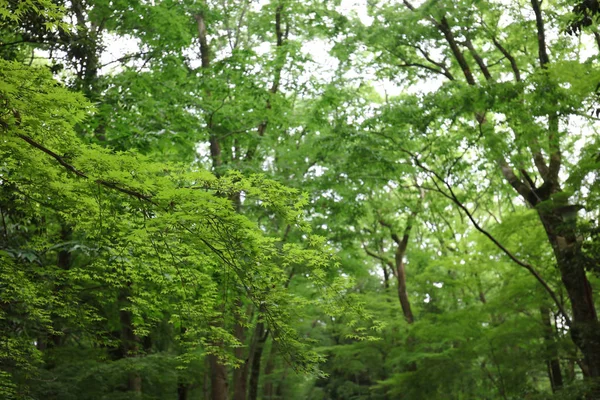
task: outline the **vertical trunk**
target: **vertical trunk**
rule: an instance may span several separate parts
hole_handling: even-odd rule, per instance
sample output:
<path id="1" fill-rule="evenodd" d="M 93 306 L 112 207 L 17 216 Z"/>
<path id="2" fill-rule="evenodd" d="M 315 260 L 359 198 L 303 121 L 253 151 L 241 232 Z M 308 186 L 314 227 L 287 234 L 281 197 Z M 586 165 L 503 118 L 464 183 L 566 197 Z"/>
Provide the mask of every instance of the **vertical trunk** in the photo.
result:
<path id="1" fill-rule="evenodd" d="M 413 224 L 417 215 L 417 211 L 413 211 L 409 216 L 402 238 L 392 230 L 391 237 L 396 244 L 395 261 L 395 275 L 397 279 L 397 286 L 398 296 L 404 317 L 408 324 L 414 324 L 414 317 L 408 295 L 406 280 L 406 271 L 404 259 L 409 241 Z M 406 343 L 408 348 L 411 349 L 414 347 L 414 337 L 409 336 Z M 410 362 L 407 367 L 409 371 L 416 371 L 417 367 L 416 362 Z M 380 220 L 380 224 L 392 229 L 392 226 L 384 221 Z M 423 191 L 421 191 L 421 201 L 424 196 Z"/>
<path id="2" fill-rule="evenodd" d="M 210 387 L 209 383 L 211 374 L 210 362 L 209 357 L 205 357 L 205 366 L 203 375 L 202 386 L 203 400 L 209 400 L 211 399 L 209 386 Z"/>
<path id="3" fill-rule="evenodd" d="M 408 233 L 410 228 L 407 228 L 403 241 L 402 240 L 403 245 L 399 244 L 396 254 L 396 275 L 398 283 L 398 294 L 404 316 L 408 324 L 414 324 L 414 318 L 408 296 L 406 284 L 406 277 L 405 264 L 403 260 L 406 249 L 406 246 L 408 242 Z M 413 349 L 415 340 L 413 336 L 409 335 L 407 339 L 407 345 L 408 349 Z M 409 371 L 417 371 L 417 365 L 415 361 L 409 363 L 407 367 Z"/>
<path id="4" fill-rule="evenodd" d="M 210 371 L 211 389 L 211 400 L 227 400 L 228 396 L 228 391 L 227 374 L 225 366 L 220 362 L 216 356 L 211 354 L 212 355 L 208 355 Z"/>
<path id="5" fill-rule="evenodd" d="M 397 279 L 397 288 L 399 300 L 401 305 L 404 317 L 409 324 L 414 323 L 414 315 L 413 315 L 407 291 L 406 278 L 406 271 L 404 259 L 409 241 L 413 223 L 417 215 L 417 211 L 413 211 L 408 219 L 402 238 L 391 229 L 393 229 L 392 225 L 382 220 L 379 221 L 381 225 L 386 227 L 392 230 L 391 237 L 396 244 L 395 261 L 395 275 Z"/>
<path id="6" fill-rule="evenodd" d="M 189 386 L 183 383 L 178 383 L 177 392 L 177 399 L 180 400 L 188 400 L 189 390 Z"/>
<path id="7" fill-rule="evenodd" d="M 411 325 L 414 321 L 414 318 L 408 296 L 406 282 L 406 277 L 405 264 L 403 260 L 404 252 L 397 251 L 396 256 L 396 275 L 397 279 L 398 287 L 397 287 L 399 300 L 401 305 L 404 316 L 407 322 Z"/>
<path id="8" fill-rule="evenodd" d="M 573 341 L 582 352 L 591 379 L 600 377 L 600 324 L 598 320 L 592 293 L 592 289 L 586 275 L 586 268 L 590 261 L 584 255 L 578 238 L 574 221 L 568 222 L 564 221 L 559 211 L 557 209 L 546 213 L 540 212 L 540 217 L 554 251 L 561 277 L 571 303 L 572 313 L 572 324 L 569 329 Z"/>
<path id="9" fill-rule="evenodd" d="M 383 261 L 382 264 L 382 268 L 384 276 L 384 287 L 386 290 L 389 289 L 389 272 L 385 263 Z"/>
<path id="10" fill-rule="evenodd" d="M 264 375 L 265 378 L 263 386 L 263 400 L 268 400 L 273 399 L 274 393 L 274 387 L 272 374 L 275 369 L 275 351 L 274 347 L 271 347 L 265 368 Z"/>
<path id="11" fill-rule="evenodd" d="M 248 371 L 248 360 L 246 359 L 239 368 L 234 369 L 233 374 L 233 400 L 246 400 Z M 242 345 L 245 341 L 245 328 L 242 324 L 241 315 L 238 315 L 234 328 L 234 334 L 237 340 L 239 340 Z M 244 358 L 244 347 L 239 347 L 234 350 L 236 358 L 240 359 Z M 240 301 L 236 301 L 236 305 L 241 309 L 242 305 Z"/>
<path id="12" fill-rule="evenodd" d="M 138 354 L 139 346 L 139 339 L 135 334 L 132 319 L 132 315 L 130 311 L 122 309 L 119 312 L 121 328 L 121 348 L 123 357 L 134 357 Z M 133 371 L 128 374 L 127 391 L 132 393 L 133 397 L 141 397 L 142 391 L 142 381 L 141 377 L 137 371 Z M 128 284 L 128 286 L 120 290 L 118 297 L 118 303 L 123 309 L 129 302 L 130 288 L 131 284 Z"/>
<path id="13" fill-rule="evenodd" d="M 128 391 L 133 393 L 133 398 L 140 398 L 142 393 L 142 379 L 139 373 L 135 372 L 134 373 L 130 373 L 128 380 Z"/>
<path id="14" fill-rule="evenodd" d="M 554 339 L 553 329 L 551 321 L 551 316 L 549 308 L 543 305 L 540 309 L 541 316 L 544 329 L 544 339 L 546 347 L 547 357 L 546 361 L 548 370 L 548 374 L 551 385 L 552 391 L 555 392 L 563 386 L 563 381 L 562 372 L 560 366 L 560 362 L 558 357 L 556 345 Z"/>
<path id="15" fill-rule="evenodd" d="M 38 339 L 37 346 L 39 350 L 44 350 L 50 347 L 59 347 L 64 341 L 63 335 L 51 333 L 47 335 L 41 335 Z M 57 257 L 57 267 L 64 271 L 68 271 L 72 265 L 72 256 L 66 247 L 58 252 Z M 72 232 L 71 228 L 63 223 L 61 226 L 60 239 L 61 243 L 66 243 L 72 239 Z M 54 293 L 59 293 L 65 289 L 65 285 L 59 282 L 53 289 Z M 55 330 L 59 332 L 61 331 L 60 321 L 55 320 L 53 323 Z"/>
<path id="16" fill-rule="evenodd" d="M 255 345 L 252 346 L 250 379 L 249 386 L 249 400 L 258 400 L 258 389 L 261 367 L 261 362 L 264 345 L 269 335 L 269 331 L 265 329 L 264 322 L 258 322 L 255 331 Z"/>
<path id="17" fill-rule="evenodd" d="M 208 358 L 211 386 L 211 400 L 226 400 L 228 396 L 227 369 L 215 355 L 209 355 Z M 204 12 L 194 15 L 197 25 L 197 29 L 200 48 L 201 66 L 203 70 L 208 70 L 211 66 L 211 60 L 212 52 L 209 45 L 206 22 Z M 218 137 L 213 130 L 212 118 L 208 117 L 209 145 L 213 170 L 216 176 L 222 175 L 221 167 L 223 163 L 221 144 Z M 210 91 L 206 91 L 207 98 L 211 97 Z M 201 5 L 206 6 L 206 1 L 200 1 Z"/>
<path id="18" fill-rule="evenodd" d="M 72 47 L 70 50 L 75 56 L 79 65 L 78 66 L 76 88 L 84 92 L 87 97 L 93 101 L 97 99 L 98 94 L 97 85 L 101 46 L 103 25 L 103 21 L 99 24 L 90 17 L 89 13 L 86 19 L 87 5 L 83 0 L 73 0 L 71 3 L 71 10 L 75 16 L 77 29 L 76 37 L 67 37 L 65 38 Z"/>
<path id="19" fill-rule="evenodd" d="M 281 379 L 279 380 L 275 389 L 275 394 L 274 399 L 284 399 L 284 389 L 289 367 L 286 363 Z"/>

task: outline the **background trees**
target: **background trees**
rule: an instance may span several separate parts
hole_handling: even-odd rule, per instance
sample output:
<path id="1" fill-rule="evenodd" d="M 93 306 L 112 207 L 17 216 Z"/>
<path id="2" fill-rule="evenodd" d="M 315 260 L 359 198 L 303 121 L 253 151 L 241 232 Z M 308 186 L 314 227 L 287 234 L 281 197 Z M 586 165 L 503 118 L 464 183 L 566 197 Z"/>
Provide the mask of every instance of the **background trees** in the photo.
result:
<path id="1" fill-rule="evenodd" d="M 598 145 L 595 136 L 598 72 L 595 12 L 570 2 L 370 2 L 354 12 L 336 2 L 274 0 L 270 2 L 189 1 L 123 2 L 65 1 L 0 2 L 2 164 L 0 183 L 2 285 L 2 389 L 6 397 L 31 398 L 387 399 L 392 398 L 597 398 L 600 349 L 597 308 Z"/>

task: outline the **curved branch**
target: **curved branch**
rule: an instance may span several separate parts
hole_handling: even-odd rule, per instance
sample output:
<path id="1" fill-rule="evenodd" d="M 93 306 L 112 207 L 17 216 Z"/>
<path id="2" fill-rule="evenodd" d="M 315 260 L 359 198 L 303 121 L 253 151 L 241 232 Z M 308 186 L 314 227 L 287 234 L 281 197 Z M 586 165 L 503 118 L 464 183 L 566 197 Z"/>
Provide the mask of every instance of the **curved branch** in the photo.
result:
<path id="1" fill-rule="evenodd" d="M 497 49 L 509 60 L 512 69 L 515 77 L 515 81 L 519 82 L 521 81 L 521 77 L 520 70 L 517 63 L 515 58 L 510 54 L 496 38 L 496 37 L 492 36 L 492 40 Z"/>
<path id="2" fill-rule="evenodd" d="M 64 158 L 27 136 L 22 134 L 17 134 L 17 136 L 34 147 L 40 150 L 53 158 L 62 166 L 69 171 L 80 177 L 90 180 L 89 176 L 64 160 Z M 101 179 L 95 179 L 94 182 L 98 184 L 144 201 L 157 205 L 152 199 L 152 195 L 148 195 L 131 189 L 119 186 L 115 183 Z"/>
<path id="3" fill-rule="evenodd" d="M 452 189 L 450 184 L 436 172 L 428 168 L 421 163 L 418 158 L 413 155 L 413 160 L 418 167 L 432 176 L 445 186 L 448 192 L 441 189 L 435 180 L 433 181 L 443 195 L 450 200 L 465 213 L 471 222 L 475 229 L 484 235 L 516 264 L 524 268 L 532 275 L 536 278 L 552 299 L 568 326 L 571 326 L 571 320 L 555 292 L 537 271 L 534 266 L 518 258 L 503 245 L 490 233 L 481 226 L 475 219 L 472 214 L 468 209 L 458 198 Z"/>

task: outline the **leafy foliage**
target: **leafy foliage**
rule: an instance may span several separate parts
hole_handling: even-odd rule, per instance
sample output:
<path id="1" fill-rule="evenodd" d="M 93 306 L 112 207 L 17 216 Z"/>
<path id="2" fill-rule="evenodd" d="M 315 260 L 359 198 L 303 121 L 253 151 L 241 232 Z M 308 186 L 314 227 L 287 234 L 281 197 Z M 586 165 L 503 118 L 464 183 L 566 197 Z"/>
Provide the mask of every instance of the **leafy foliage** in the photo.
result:
<path id="1" fill-rule="evenodd" d="M 406 1 L 368 1 L 353 12 L 342 1 L 183 1 L 29 0 L 0 2 L 0 397 L 20 399 L 391 399 L 589 399 L 600 397 L 600 324 L 596 315 L 598 278 L 598 142 L 595 137 L 598 113 L 597 6 L 594 2 Z M 110 54 L 127 41 L 127 49 Z"/>

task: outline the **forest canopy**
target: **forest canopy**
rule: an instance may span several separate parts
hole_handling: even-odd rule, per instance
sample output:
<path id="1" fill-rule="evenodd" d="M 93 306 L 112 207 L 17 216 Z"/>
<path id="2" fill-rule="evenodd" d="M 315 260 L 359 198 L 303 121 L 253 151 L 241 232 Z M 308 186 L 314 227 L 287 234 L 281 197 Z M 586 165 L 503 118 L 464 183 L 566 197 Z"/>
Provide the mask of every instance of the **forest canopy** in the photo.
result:
<path id="1" fill-rule="evenodd" d="M 154 399 L 201 400 L 348 399 L 600 399 L 600 225 L 600 144 L 597 131 L 600 118 L 599 7 L 598 1 L 342 0 L 0 0 L 0 397 L 8 399 Z"/>

